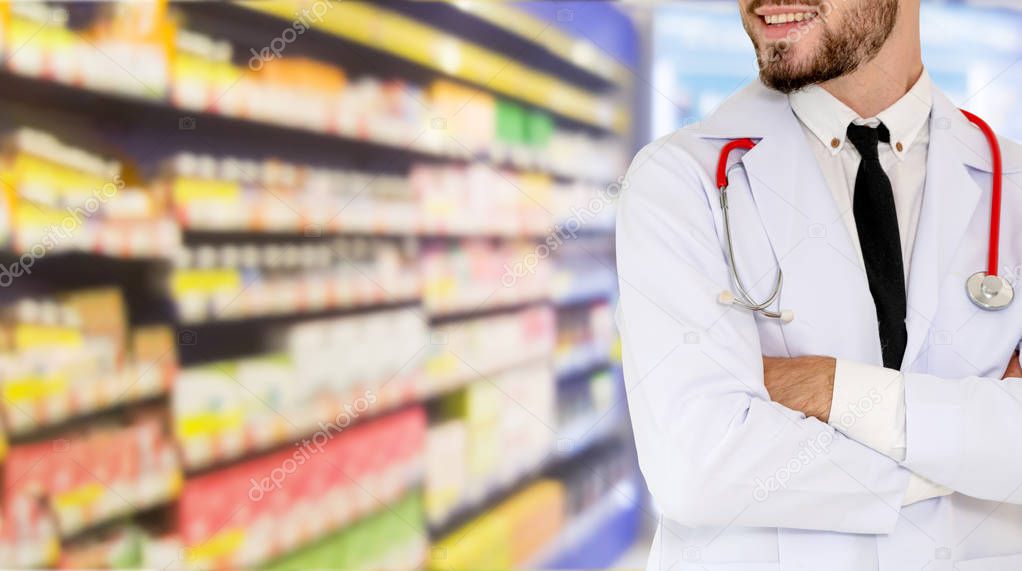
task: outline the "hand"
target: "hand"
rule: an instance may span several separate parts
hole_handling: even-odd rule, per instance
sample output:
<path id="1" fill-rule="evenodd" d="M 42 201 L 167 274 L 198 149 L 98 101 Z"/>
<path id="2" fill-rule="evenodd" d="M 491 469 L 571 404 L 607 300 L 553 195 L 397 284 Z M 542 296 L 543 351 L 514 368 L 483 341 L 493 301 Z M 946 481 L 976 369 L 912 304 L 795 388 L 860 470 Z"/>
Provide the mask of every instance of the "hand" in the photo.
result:
<path id="1" fill-rule="evenodd" d="M 836 359 L 829 357 L 808 356 L 792 358 L 763 357 L 765 386 L 772 400 L 790 409 L 799 411 L 808 416 L 816 417 L 823 422 L 828 422 L 833 393 Z"/>
<path id="2" fill-rule="evenodd" d="M 1009 361 L 1009 363 L 1001 379 L 1006 379 L 1010 377 L 1018 378 L 1022 378 L 1022 366 L 1019 361 L 1019 351 L 1016 350 Z"/>

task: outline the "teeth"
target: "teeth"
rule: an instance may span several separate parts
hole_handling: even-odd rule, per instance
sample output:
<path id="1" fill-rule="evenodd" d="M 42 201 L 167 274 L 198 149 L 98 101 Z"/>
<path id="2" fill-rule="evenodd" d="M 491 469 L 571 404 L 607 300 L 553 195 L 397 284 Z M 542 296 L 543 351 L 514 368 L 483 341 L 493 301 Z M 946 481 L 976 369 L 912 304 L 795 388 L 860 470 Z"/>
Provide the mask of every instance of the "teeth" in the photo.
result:
<path id="1" fill-rule="evenodd" d="M 812 12 L 806 12 L 804 13 L 795 13 L 777 14 L 765 16 L 764 18 L 767 24 L 774 25 L 806 21 L 816 17 L 816 13 Z"/>

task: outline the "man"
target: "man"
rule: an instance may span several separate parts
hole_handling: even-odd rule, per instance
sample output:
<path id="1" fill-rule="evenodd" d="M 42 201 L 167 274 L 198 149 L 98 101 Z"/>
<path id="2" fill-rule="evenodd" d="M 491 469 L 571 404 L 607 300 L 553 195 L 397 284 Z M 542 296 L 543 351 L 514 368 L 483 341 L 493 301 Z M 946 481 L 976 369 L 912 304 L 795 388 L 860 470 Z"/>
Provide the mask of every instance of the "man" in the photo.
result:
<path id="1" fill-rule="evenodd" d="M 618 256 L 621 298 L 617 320 L 623 339 L 626 386 L 641 468 L 662 515 L 649 562 L 650 570 L 1022 570 L 1022 380 L 1001 377 L 1022 376 L 1014 353 L 1022 336 L 1022 302 L 998 311 L 981 310 L 966 296 L 965 279 L 986 266 L 992 186 L 991 150 L 983 136 L 930 81 L 920 58 L 919 0 L 809 0 L 796 5 L 778 0 L 739 0 L 739 9 L 760 61 L 760 79 L 724 103 L 710 118 L 649 144 L 634 158 L 619 207 Z M 1001 141 L 1004 164 L 1000 265 L 1013 281 L 1022 253 L 1022 150 L 1010 141 Z M 727 261 L 732 258 L 752 299 L 769 299 L 778 269 L 783 271 L 783 288 L 771 311 L 788 310 L 795 317 L 789 323 L 717 301 L 735 287 Z M 725 143 L 751 137 L 755 147 L 730 159 L 728 198 L 734 253 L 728 253 L 715 169 Z"/>

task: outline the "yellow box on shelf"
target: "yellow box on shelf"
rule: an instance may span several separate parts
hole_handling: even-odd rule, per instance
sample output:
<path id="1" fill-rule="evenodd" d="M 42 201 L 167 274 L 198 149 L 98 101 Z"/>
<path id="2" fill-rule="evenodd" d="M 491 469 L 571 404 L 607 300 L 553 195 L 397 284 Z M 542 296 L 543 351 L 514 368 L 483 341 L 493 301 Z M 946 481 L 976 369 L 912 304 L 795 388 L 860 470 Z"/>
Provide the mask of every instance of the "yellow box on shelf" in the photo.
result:
<path id="1" fill-rule="evenodd" d="M 34 191 L 41 190 L 52 196 L 45 197 L 53 203 L 58 199 L 73 201 L 94 197 L 109 183 L 113 181 L 113 177 L 108 178 L 95 173 L 88 172 L 28 153 L 20 152 L 15 155 L 10 173 L 13 178 L 10 182 L 17 185 L 22 196 L 26 194 L 39 198 L 40 193 Z"/>
<path id="2" fill-rule="evenodd" d="M 187 107 L 202 108 L 210 103 L 207 86 L 216 84 L 220 78 L 220 65 L 215 61 L 185 52 L 180 52 L 175 54 L 171 64 L 171 74 L 174 80 L 175 88 L 176 103 L 181 104 Z M 187 91 L 184 86 L 190 87 L 194 82 L 196 99 L 181 100 L 180 93 Z"/>
<path id="3" fill-rule="evenodd" d="M 241 528 L 233 528 L 217 533 L 205 543 L 185 549 L 185 558 L 187 562 L 197 567 L 206 566 L 218 560 L 226 560 L 238 550 L 244 542 L 245 536 L 245 530 Z"/>
<path id="4" fill-rule="evenodd" d="M 567 117 L 622 133 L 628 128 L 628 115 L 620 106 L 560 80 L 512 61 L 508 56 L 494 52 L 373 4 L 354 2 L 331 3 L 328 10 L 322 13 L 318 28 L 334 35 L 384 51 L 413 62 L 541 107 Z M 235 0 L 240 6 L 290 20 L 315 3 L 309 0 L 271 0 L 267 1 Z"/>
<path id="5" fill-rule="evenodd" d="M 427 360 L 425 368 L 427 374 L 434 383 L 440 383 L 445 381 L 460 369 L 462 365 L 461 361 L 452 353 L 448 351 L 443 352 L 432 356 Z"/>
<path id="6" fill-rule="evenodd" d="M 174 273 L 171 279 L 171 291 L 176 297 L 187 293 L 200 292 L 210 293 L 227 290 L 237 290 L 241 288 L 242 280 L 240 272 L 234 269 L 196 269 L 192 270 L 179 270 Z"/>
<path id="7" fill-rule="evenodd" d="M 562 483 L 552 480 L 539 480 L 487 512 L 466 524 L 443 539 L 433 547 L 429 568 L 434 571 L 474 571 L 478 569 L 512 569 L 527 561 L 555 537 L 562 526 L 565 492 Z"/>
<path id="8" fill-rule="evenodd" d="M 231 410 L 200 413 L 177 419 L 175 433 L 178 438 L 185 440 L 201 437 L 207 437 L 220 434 L 240 431 L 244 423 L 244 412 L 240 407 Z"/>
<path id="9" fill-rule="evenodd" d="M 21 199 L 14 195 L 12 211 L 12 225 L 15 232 L 15 246 L 21 251 L 35 255 L 42 251 L 46 252 L 61 244 L 61 236 L 57 231 L 69 232 L 77 229 L 80 220 L 68 211 L 49 207 L 43 204 Z M 19 237 L 18 232 L 32 238 L 27 239 Z"/>
<path id="10" fill-rule="evenodd" d="M 510 533 L 510 523 L 507 518 L 495 513 L 483 515 L 472 521 L 434 545 L 428 567 L 432 571 L 472 571 L 486 569 L 512 569 L 511 546 L 508 540 Z"/>
<path id="11" fill-rule="evenodd" d="M 53 498 L 54 507 L 60 512 L 71 509 L 82 508 L 96 503 L 105 493 L 103 484 L 96 482 L 91 482 L 78 487 L 56 495 Z"/>
<path id="12" fill-rule="evenodd" d="M 15 348 L 20 351 L 46 346 L 80 347 L 83 342 L 81 330 L 77 328 L 51 325 L 44 325 L 21 323 L 15 327 L 14 336 Z"/>
<path id="13" fill-rule="evenodd" d="M 19 6 L 16 13 L 12 10 L 7 12 L 5 27 L 5 37 L 0 38 L 5 42 L 6 66 L 18 72 L 27 72 L 37 75 L 61 76 L 68 74 L 70 70 L 55 68 L 60 62 L 60 57 L 75 48 L 75 34 L 65 27 L 46 21 L 37 21 L 38 18 L 47 18 L 45 12 Z M 35 12 L 30 19 L 25 12 Z"/>
<path id="14" fill-rule="evenodd" d="M 173 201 L 178 204 L 187 204 L 197 200 L 209 201 L 213 200 L 236 204 L 241 200 L 241 188 L 240 183 L 233 181 L 179 177 L 173 181 L 172 188 Z"/>
<path id="15" fill-rule="evenodd" d="M 562 483 L 555 480 L 540 480 L 522 492 L 503 503 L 498 509 L 505 512 L 507 517 L 514 523 L 510 537 L 512 562 L 516 568 L 541 550 L 550 540 L 554 538 L 561 527 L 563 520 L 565 491 Z"/>
<path id="16" fill-rule="evenodd" d="M 3 396 L 6 401 L 15 404 L 23 403 L 27 401 L 42 401 L 55 395 L 64 394 L 69 390 L 69 380 L 65 374 L 55 374 L 46 377 L 38 376 L 32 376 L 6 380 L 3 384 Z"/>

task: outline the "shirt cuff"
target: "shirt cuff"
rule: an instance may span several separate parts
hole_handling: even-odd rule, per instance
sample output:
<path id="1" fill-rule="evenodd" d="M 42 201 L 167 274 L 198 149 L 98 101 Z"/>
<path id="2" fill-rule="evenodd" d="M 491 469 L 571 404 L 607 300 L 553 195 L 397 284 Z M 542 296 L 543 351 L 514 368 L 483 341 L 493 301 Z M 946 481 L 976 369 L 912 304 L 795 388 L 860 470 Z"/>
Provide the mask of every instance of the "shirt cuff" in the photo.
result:
<path id="1" fill-rule="evenodd" d="M 911 472 L 909 479 L 905 495 L 902 502 L 902 506 L 906 506 L 924 500 L 949 495 L 953 492 L 951 489 L 932 482 Z"/>
<path id="2" fill-rule="evenodd" d="M 904 376 L 898 371 L 882 367 L 837 359 L 836 364 L 833 395 L 828 423 L 849 437 L 899 462 L 904 460 L 906 442 Z"/>

